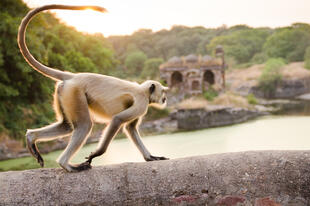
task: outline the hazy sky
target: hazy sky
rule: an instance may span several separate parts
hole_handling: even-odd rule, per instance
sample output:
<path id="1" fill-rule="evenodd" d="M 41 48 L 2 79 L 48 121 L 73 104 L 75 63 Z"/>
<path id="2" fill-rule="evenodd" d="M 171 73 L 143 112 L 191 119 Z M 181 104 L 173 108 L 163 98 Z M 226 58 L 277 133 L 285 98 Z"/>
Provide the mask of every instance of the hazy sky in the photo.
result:
<path id="1" fill-rule="evenodd" d="M 310 0 L 185 0 L 89 0 L 24 0 L 30 7 L 34 7 L 47 4 L 63 4 L 86 5 L 96 5 L 104 7 L 110 12 L 103 14 L 91 11 L 65 11 L 55 10 L 58 17 L 68 24 L 74 26 L 80 31 L 92 33 L 99 32 L 103 33 L 105 36 L 114 35 L 130 34 L 141 28 L 147 28 L 156 31 L 163 29 L 169 29 L 172 25 L 203 26 L 209 28 L 219 27 L 224 24 L 230 26 L 241 24 L 246 24 L 250 26 L 257 27 L 265 26 L 272 27 L 287 26 L 295 22 L 299 22 L 310 23 Z"/>

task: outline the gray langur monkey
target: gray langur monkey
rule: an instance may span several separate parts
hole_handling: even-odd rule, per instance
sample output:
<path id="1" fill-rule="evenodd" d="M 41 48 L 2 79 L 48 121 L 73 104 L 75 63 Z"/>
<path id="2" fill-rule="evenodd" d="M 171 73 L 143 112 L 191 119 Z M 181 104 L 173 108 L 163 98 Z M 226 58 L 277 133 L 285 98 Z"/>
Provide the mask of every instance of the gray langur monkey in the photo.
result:
<path id="1" fill-rule="evenodd" d="M 109 144 L 118 131 L 123 127 L 128 137 L 132 139 L 146 161 L 165 160 L 169 158 L 152 156 L 141 141 L 138 129 L 138 126 L 142 116 L 146 114 L 148 106 L 151 105 L 162 107 L 166 106 L 166 93 L 168 88 L 163 86 L 158 81 L 149 80 L 140 84 L 119 79 L 114 77 L 97 74 L 87 73 L 75 73 L 65 72 L 48 67 L 40 63 L 32 56 L 27 47 L 25 41 L 25 34 L 27 26 L 31 19 L 38 13 L 45 10 L 54 9 L 79 10 L 90 9 L 101 12 L 105 12 L 105 8 L 94 6 L 76 6 L 54 5 L 46 5 L 30 11 L 24 18 L 21 23 L 18 33 L 18 44 L 22 54 L 30 66 L 42 74 L 56 81 L 57 81 L 54 96 L 54 108 L 57 118 L 57 122 L 43 128 L 27 130 L 26 139 L 28 149 L 42 167 L 44 166 L 44 162 L 37 148 L 36 143 L 40 142 L 53 140 L 71 134 L 71 138 L 66 148 L 57 160 L 61 167 L 69 172 L 73 172 L 85 170 L 91 168 L 92 159 L 103 154 L 106 151 Z M 70 161 L 74 155 L 84 144 L 92 128 L 93 121 L 108 123 L 104 131 L 101 139 L 95 152 L 91 153 L 85 162 L 77 165 L 70 164 Z"/>

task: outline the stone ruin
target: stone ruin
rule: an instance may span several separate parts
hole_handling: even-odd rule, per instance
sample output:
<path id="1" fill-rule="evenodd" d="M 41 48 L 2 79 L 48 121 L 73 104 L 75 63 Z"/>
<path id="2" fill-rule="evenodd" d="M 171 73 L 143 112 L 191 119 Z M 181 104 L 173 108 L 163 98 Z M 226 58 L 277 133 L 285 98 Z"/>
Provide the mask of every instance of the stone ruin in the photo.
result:
<path id="1" fill-rule="evenodd" d="M 186 94 L 200 94 L 206 91 L 212 87 L 215 90 L 219 91 L 224 89 L 225 82 L 224 71 L 227 65 L 225 65 L 223 51 L 220 55 L 216 55 L 223 58 L 214 58 L 208 55 L 202 56 L 197 56 L 193 54 L 183 57 L 173 57 L 169 59 L 165 64 L 160 65 L 160 76 L 167 84 L 169 88 L 178 88 L 182 92 Z"/>

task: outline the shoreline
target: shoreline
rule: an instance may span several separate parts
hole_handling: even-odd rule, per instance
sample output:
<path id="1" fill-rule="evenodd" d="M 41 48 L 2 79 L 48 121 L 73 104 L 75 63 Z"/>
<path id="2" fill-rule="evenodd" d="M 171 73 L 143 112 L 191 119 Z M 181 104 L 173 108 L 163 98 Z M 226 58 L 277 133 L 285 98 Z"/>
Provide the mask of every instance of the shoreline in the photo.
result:
<path id="1" fill-rule="evenodd" d="M 274 114 L 275 115 L 287 114 L 285 115 L 295 114 L 300 112 L 303 113 L 306 109 L 308 114 L 310 115 L 310 100 L 304 100 L 295 99 L 287 100 L 264 100 L 259 100 L 259 104 L 255 106 L 255 109 L 250 109 L 225 106 L 217 106 L 207 110 L 203 108 L 193 109 L 180 109 L 176 112 L 170 113 L 168 117 L 163 118 L 151 121 L 143 122 L 140 127 L 141 132 L 143 136 L 156 135 L 167 133 L 173 133 L 198 130 L 217 127 L 220 127 L 237 124 L 249 121 L 260 117 Z M 40 151 L 44 154 L 54 151 L 60 150 L 66 148 L 68 137 L 66 137 L 53 142 L 52 144 L 48 143 L 43 143 L 39 144 Z M 17 152 L 8 152 L 9 147 L 1 154 L 0 152 L 0 161 L 30 156 L 29 152 L 24 148 Z M 86 143 L 87 144 L 98 142 L 101 134 L 101 130 L 98 130 L 89 137 Z"/>

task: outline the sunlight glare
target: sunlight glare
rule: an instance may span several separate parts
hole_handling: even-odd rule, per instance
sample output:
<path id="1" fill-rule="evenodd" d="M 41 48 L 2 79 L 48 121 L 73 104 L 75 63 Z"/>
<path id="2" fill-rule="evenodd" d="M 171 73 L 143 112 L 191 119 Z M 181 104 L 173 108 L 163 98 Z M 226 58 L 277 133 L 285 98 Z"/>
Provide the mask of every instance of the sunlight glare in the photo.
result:
<path id="1" fill-rule="evenodd" d="M 103 14 L 89 10 L 84 12 L 59 10 L 55 11 L 57 17 L 69 25 L 73 26 L 79 31 L 90 33 L 102 33 L 106 36 L 113 35 L 121 35 L 130 34 L 142 28 L 157 31 L 163 29 L 170 29 L 173 25 L 202 26 L 209 28 L 216 28 L 224 25 L 231 26 L 241 24 L 245 24 L 256 27 L 263 27 L 267 26 L 272 27 L 287 26 L 295 22 L 301 22 L 310 23 L 310 18 L 309 14 L 310 4 L 310 0 L 297 0 L 293 1 L 287 0 L 254 0 L 250 2 L 247 0 L 233 0 L 235 1 L 219 0 L 216 1 L 192 0 L 189 4 L 188 1 L 172 0 L 167 1 L 161 0 L 152 0 L 148 1 L 138 0 L 125 1 L 119 0 L 108 0 L 104 1 L 100 0 L 24 0 L 31 8 L 48 4 L 81 5 L 94 5 L 101 6 L 108 9 L 109 13 Z"/>

